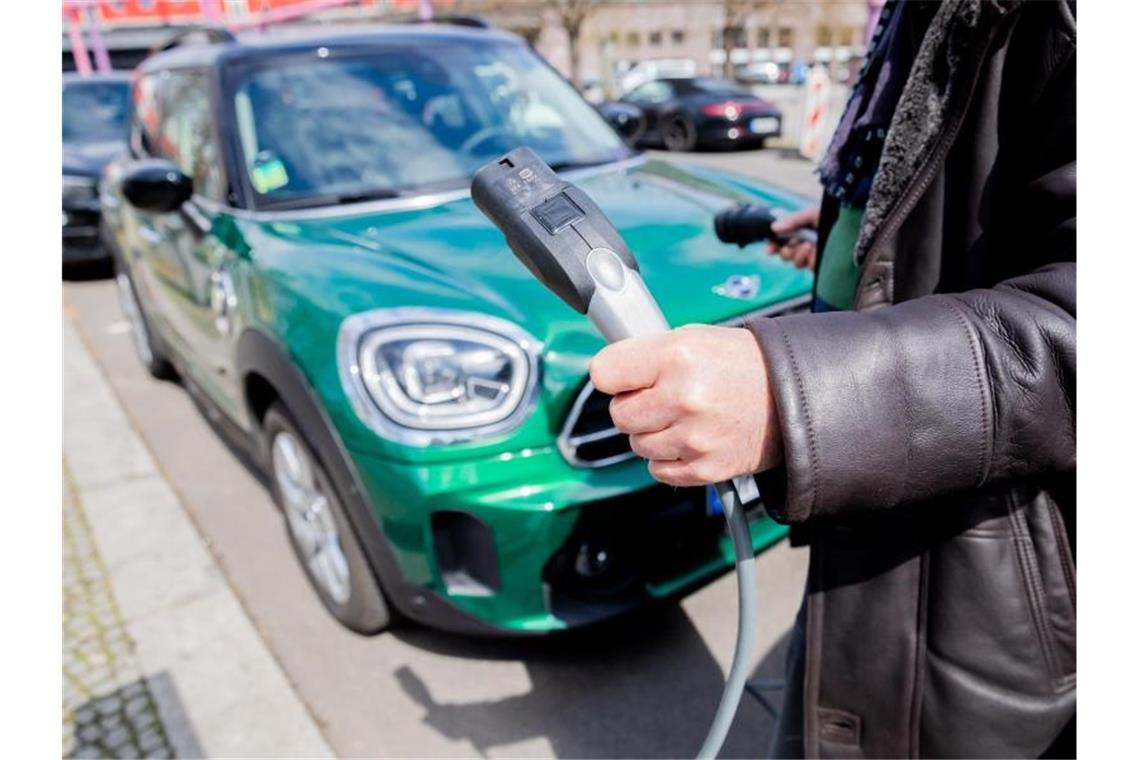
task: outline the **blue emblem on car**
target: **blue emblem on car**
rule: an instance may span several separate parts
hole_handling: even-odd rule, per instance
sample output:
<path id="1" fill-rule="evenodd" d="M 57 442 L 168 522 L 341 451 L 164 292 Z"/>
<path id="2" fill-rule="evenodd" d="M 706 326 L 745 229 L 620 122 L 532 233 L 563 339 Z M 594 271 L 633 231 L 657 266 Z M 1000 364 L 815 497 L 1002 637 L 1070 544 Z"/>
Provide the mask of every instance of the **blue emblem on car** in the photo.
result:
<path id="1" fill-rule="evenodd" d="M 713 292 L 719 295 L 740 300 L 750 300 L 755 298 L 759 291 L 760 283 L 760 275 L 731 275 L 724 282 L 713 287 Z"/>

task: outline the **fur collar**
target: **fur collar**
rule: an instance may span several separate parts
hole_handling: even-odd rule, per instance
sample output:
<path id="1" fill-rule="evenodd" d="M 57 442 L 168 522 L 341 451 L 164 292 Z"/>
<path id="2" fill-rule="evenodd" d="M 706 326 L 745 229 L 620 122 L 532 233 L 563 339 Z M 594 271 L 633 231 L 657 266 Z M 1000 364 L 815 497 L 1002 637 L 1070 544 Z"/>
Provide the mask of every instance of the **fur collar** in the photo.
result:
<path id="1" fill-rule="evenodd" d="M 897 205 L 947 125 L 952 108 L 965 108 L 967 104 L 959 101 L 970 84 L 972 72 L 963 77 L 963 68 L 971 64 L 975 65 L 991 24 L 1020 4 L 1019 0 L 945 0 L 941 5 L 932 20 L 917 54 L 889 129 L 867 203 L 862 228 L 855 249 L 856 261 L 862 263 L 891 210 Z"/>

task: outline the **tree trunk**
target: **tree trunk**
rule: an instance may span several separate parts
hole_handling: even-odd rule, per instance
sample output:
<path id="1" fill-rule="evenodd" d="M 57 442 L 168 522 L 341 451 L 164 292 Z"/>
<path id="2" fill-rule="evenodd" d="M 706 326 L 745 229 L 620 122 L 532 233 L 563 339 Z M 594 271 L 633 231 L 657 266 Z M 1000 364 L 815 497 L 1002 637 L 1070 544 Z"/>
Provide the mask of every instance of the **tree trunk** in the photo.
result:
<path id="1" fill-rule="evenodd" d="M 722 65 L 722 77 L 726 79 L 731 79 L 731 61 L 730 61 L 732 46 L 729 39 L 729 32 L 730 28 L 727 24 L 722 31 L 722 46 L 724 54 L 724 61 Z"/>
<path id="2" fill-rule="evenodd" d="M 580 91 L 582 88 L 580 65 L 580 51 L 579 46 L 580 28 L 576 26 L 566 28 L 568 43 L 570 62 L 571 81 L 575 87 Z"/>

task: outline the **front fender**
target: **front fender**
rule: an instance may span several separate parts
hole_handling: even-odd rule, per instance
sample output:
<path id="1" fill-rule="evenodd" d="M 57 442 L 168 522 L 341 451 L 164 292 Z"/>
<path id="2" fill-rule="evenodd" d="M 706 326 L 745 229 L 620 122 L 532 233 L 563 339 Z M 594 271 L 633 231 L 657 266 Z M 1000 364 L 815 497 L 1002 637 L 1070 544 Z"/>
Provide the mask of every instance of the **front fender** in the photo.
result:
<path id="1" fill-rule="evenodd" d="M 267 471 L 268 453 L 259 433 L 261 421 L 268 405 L 275 397 L 289 410 L 299 429 L 331 480 L 346 511 L 353 529 L 389 601 L 403 615 L 445 629 L 469 633 L 501 633 L 496 629 L 471 618 L 431 591 L 406 583 L 398 568 L 392 549 L 383 533 L 348 452 L 306 378 L 279 343 L 264 332 L 255 328 L 247 328 L 237 340 L 236 363 L 256 441 L 254 448 L 261 464 Z M 273 392 L 269 397 L 258 397 L 267 388 Z"/>

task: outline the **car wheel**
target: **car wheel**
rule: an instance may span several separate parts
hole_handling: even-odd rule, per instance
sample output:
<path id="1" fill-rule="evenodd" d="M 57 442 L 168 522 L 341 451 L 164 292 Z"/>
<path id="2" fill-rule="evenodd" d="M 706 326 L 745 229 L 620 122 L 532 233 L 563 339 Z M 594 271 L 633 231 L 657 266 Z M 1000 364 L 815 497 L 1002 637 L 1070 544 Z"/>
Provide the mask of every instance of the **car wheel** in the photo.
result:
<path id="1" fill-rule="evenodd" d="M 329 477 L 283 406 L 274 403 L 264 417 L 263 430 L 272 494 L 283 513 L 293 547 L 303 569 L 322 602 L 338 621 L 353 631 L 364 634 L 376 634 L 390 625 L 392 614 L 381 589 L 358 541 Z"/>
<path id="2" fill-rule="evenodd" d="M 682 115 L 677 115 L 670 118 L 665 124 L 662 130 L 662 138 L 666 148 L 671 151 L 690 151 L 695 148 L 697 141 L 697 135 L 695 127 L 689 119 Z"/>
<path id="3" fill-rule="evenodd" d="M 157 379 L 172 379 L 177 376 L 173 366 L 166 355 L 159 341 L 151 329 L 141 305 L 131 278 L 122 267 L 116 267 L 115 277 L 117 294 L 121 310 L 129 325 L 131 339 L 140 360 L 148 372 Z"/>

